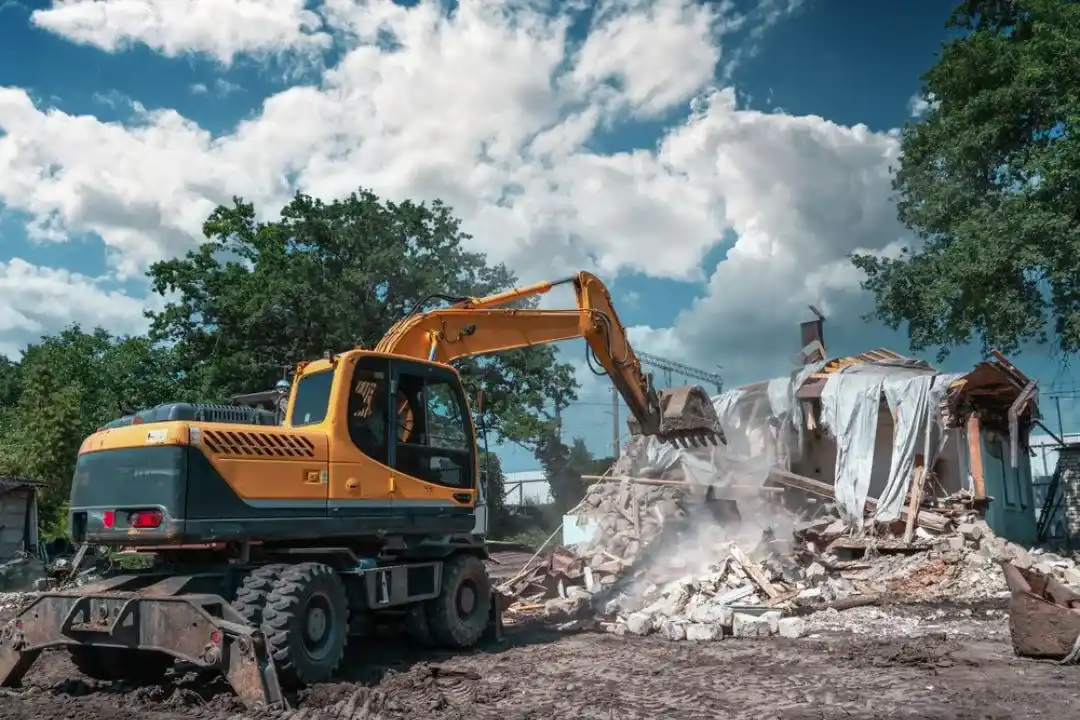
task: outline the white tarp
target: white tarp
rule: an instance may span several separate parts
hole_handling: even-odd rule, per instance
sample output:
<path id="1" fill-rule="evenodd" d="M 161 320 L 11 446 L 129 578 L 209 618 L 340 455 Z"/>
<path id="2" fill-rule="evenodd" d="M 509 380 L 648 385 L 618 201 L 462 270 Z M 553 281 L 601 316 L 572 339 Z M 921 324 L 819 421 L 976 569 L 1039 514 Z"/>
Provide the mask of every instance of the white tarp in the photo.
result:
<path id="1" fill-rule="evenodd" d="M 910 486 L 920 439 L 924 437 L 926 424 L 931 418 L 931 389 L 934 383 L 934 375 L 929 374 L 913 377 L 893 377 L 886 380 L 883 387 L 887 402 L 894 417 L 894 438 L 890 471 L 886 485 L 879 497 L 874 519 L 888 523 L 899 518 Z"/>
<path id="2" fill-rule="evenodd" d="M 794 405 L 794 401 L 792 389 L 793 376 L 773 378 L 767 384 L 767 394 L 771 411 L 773 417 L 782 418 L 791 412 Z"/>
<path id="3" fill-rule="evenodd" d="M 918 376 L 892 377 L 887 379 L 883 388 L 889 406 L 895 418 L 892 458 L 888 481 L 879 498 L 874 520 L 881 522 L 890 522 L 899 518 L 913 479 L 916 454 L 924 455 L 924 468 L 932 468 L 948 437 L 942 428 L 938 406 L 942 395 L 953 381 L 961 376 L 957 374 L 927 374 Z"/>
<path id="4" fill-rule="evenodd" d="M 668 443 L 663 443 L 650 435 L 645 446 L 645 458 L 641 471 L 647 474 L 665 472 L 681 463 L 683 471 L 700 482 L 706 482 L 716 474 L 716 448 L 691 450 L 680 448 Z M 737 388 L 710 398 L 719 419 L 722 429 L 727 432 L 738 427 L 739 419 L 734 413 L 735 407 L 746 391 Z"/>
<path id="5" fill-rule="evenodd" d="M 836 442 L 837 452 L 834 478 L 835 498 L 846 520 L 860 530 L 863 524 L 863 511 L 868 495 L 873 464 L 881 392 L 886 376 L 880 373 L 842 371 L 830 375 L 821 393 L 821 417 L 823 424 L 829 428 Z"/>

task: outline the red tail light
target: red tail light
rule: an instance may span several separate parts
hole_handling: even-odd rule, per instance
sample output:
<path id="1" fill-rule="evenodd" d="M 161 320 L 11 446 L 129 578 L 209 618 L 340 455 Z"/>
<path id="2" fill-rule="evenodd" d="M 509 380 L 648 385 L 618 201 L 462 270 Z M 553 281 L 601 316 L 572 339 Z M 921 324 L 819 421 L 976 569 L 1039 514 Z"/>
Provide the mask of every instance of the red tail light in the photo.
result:
<path id="1" fill-rule="evenodd" d="M 159 510 L 149 510 L 145 511 L 138 511 L 130 513 L 128 517 L 129 524 L 132 528 L 141 529 L 151 529 L 160 527 L 163 520 L 163 513 Z"/>
<path id="2" fill-rule="evenodd" d="M 110 529 L 114 528 L 115 524 L 115 511 L 110 510 L 103 513 L 103 524 L 106 529 Z"/>

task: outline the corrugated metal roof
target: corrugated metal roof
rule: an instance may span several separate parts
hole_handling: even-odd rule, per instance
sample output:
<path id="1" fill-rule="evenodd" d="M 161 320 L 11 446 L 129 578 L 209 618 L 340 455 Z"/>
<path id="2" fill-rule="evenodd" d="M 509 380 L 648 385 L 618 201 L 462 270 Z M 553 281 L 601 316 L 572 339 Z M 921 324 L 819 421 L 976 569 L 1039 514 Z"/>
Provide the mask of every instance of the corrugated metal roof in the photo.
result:
<path id="1" fill-rule="evenodd" d="M 0 493 L 8 492 L 14 489 L 31 487 L 36 488 L 43 487 L 43 483 L 26 479 L 7 476 L 0 476 Z"/>

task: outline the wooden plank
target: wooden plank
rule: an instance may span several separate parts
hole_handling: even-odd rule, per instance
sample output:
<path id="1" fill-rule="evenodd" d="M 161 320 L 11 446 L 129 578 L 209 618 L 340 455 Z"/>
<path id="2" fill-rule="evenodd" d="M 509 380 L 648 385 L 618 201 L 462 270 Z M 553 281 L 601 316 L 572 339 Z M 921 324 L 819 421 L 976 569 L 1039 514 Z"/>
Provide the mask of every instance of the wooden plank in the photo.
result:
<path id="1" fill-rule="evenodd" d="M 774 467 L 770 472 L 770 479 L 783 485 L 797 489 L 827 499 L 835 499 L 833 485 L 791 472 Z M 918 525 L 938 532 L 944 532 L 950 527 L 951 521 L 945 516 L 926 510 L 918 510 L 916 521 Z M 864 510 L 869 513 L 876 511 L 877 505 L 876 499 L 867 499 Z M 909 510 L 903 509 L 901 517 L 906 520 Z"/>
<path id="2" fill-rule="evenodd" d="M 915 456 L 915 466 L 909 496 L 909 502 L 905 530 L 903 537 L 904 543 L 910 543 L 914 537 L 915 522 L 922 499 L 925 474 L 925 457 L 920 454 Z"/>
<path id="3" fill-rule="evenodd" d="M 975 498 L 985 498 L 985 486 L 982 456 L 981 427 L 978 415 L 973 414 L 968 417 L 966 425 L 968 445 L 969 469 L 973 482 L 972 490 Z"/>
<path id="4" fill-rule="evenodd" d="M 738 546 L 733 545 L 730 552 L 732 556 L 742 567 L 760 589 L 768 595 L 770 599 L 779 597 L 783 592 L 775 587 L 768 579 L 760 565 L 751 560 Z"/>

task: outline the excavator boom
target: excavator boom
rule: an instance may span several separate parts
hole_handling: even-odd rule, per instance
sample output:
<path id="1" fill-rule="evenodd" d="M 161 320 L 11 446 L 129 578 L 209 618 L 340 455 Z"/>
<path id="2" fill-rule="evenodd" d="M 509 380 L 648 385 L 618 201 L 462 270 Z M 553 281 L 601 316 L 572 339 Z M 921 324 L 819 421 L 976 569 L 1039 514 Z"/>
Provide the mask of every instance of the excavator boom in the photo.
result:
<path id="1" fill-rule="evenodd" d="M 457 359 L 583 337 L 589 345 L 591 357 L 611 380 L 629 408 L 635 425 L 645 434 L 680 445 L 707 445 L 725 441 L 715 412 L 705 390 L 699 385 L 656 391 L 650 375 L 646 375 L 611 302 L 610 293 L 599 279 L 586 271 L 564 280 L 540 283 L 482 298 L 470 298 L 446 307 L 413 314 L 396 323 L 378 344 L 375 351 L 448 363 Z M 555 287 L 572 283 L 577 302 L 577 309 L 552 310 L 504 307 L 526 298 L 547 293 Z"/>

